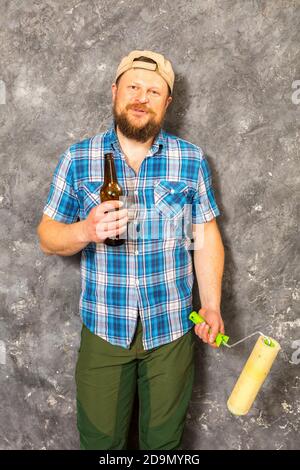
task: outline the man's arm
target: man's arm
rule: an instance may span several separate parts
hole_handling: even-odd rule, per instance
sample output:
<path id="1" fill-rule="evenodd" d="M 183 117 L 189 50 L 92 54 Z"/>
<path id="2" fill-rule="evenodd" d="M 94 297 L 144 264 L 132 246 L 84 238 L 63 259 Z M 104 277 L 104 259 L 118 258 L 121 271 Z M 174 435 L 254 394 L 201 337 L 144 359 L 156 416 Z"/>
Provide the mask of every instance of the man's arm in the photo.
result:
<path id="1" fill-rule="evenodd" d="M 127 209 L 114 210 L 121 207 L 122 201 L 106 201 L 91 210 L 86 220 L 81 221 L 70 224 L 66 224 L 55 220 L 44 214 L 40 223 L 37 229 L 37 233 L 39 237 L 41 250 L 48 255 L 72 256 L 82 250 L 89 242 L 102 243 L 107 238 L 122 234 L 126 230 L 128 218 Z"/>
<path id="2" fill-rule="evenodd" d="M 204 323 L 195 326 L 195 331 L 201 338 L 204 342 L 211 342 L 208 333 L 209 327 L 211 327 L 212 344 L 218 332 L 224 333 L 224 325 L 222 320 L 220 308 L 221 300 L 222 281 L 224 266 L 224 249 L 217 223 L 215 218 L 210 221 L 202 224 L 193 224 L 194 248 L 194 263 L 199 290 L 200 298 L 202 307 L 200 311 L 202 316 L 206 319 L 207 325 Z"/>
<path id="3" fill-rule="evenodd" d="M 89 242 L 85 237 L 84 225 L 85 221 L 81 221 L 71 224 L 67 224 L 56 221 L 45 214 L 44 213 L 42 219 L 37 229 L 37 233 L 39 237 L 41 250 L 47 255 L 51 255 L 55 254 L 63 256 L 70 256 L 75 254 L 82 250 Z"/>

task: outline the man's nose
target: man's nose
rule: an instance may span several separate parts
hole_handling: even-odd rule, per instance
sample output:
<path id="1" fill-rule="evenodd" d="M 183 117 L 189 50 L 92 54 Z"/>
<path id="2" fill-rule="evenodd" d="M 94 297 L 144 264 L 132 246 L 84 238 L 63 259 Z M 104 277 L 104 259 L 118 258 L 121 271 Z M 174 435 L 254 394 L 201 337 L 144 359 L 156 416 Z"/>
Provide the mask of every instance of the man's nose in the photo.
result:
<path id="1" fill-rule="evenodd" d="M 139 90 L 136 97 L 139 102 L 144 103 L 149 101 L 149 98 L 146 90 Z"/>

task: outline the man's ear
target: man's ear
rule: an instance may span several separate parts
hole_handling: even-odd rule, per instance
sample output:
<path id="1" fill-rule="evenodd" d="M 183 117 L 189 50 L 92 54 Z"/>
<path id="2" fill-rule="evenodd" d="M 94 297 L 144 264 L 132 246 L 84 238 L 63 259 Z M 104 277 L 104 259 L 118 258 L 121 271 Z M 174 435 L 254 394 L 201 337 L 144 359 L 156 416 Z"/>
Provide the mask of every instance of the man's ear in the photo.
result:
<path id="1" fill-rule="evenodd" d="M 171 103 L 173 99 L 171 96 L 169 96 L 166 101 L 166 110 Z"/>
<path id="2" fill-rule="evenodd" d="M 112 98 L 114 102 L 115 100 L 115 99 L 117 91 L 117 87 L 116 83 L 113 83 L 112 86 Z"/>

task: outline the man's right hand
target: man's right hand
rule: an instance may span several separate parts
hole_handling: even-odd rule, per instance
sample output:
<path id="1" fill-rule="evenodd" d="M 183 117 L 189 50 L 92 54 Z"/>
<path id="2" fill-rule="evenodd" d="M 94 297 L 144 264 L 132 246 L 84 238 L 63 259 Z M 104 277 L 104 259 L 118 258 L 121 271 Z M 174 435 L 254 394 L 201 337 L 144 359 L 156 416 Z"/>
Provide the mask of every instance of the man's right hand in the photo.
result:
<path id="1" fill-rule="evenodd" d="M 107 238 L 115 237 L 125 232 L 127 227 L 128 217 L 128 212 L 127 208 L 121 209 L 123 204 L 122 201 L 114 200 L 106 201 L 95 207 L 91 210 L 87 218 L 82 225 L 83 233 L 83 239 L 89 243 L 92 242 L 99 243 L 103 242 Z"/>

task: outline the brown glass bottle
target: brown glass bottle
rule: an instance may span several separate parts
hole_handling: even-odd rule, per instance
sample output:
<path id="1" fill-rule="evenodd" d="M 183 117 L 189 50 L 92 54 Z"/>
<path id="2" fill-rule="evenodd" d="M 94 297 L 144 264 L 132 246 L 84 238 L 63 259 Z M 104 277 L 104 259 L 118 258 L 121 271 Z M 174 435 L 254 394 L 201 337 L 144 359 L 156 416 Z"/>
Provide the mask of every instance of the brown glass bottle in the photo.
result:
<path id="1" fill-rule="evenodd" d="M 114 162 L 113 153 L 105 153 L 104 176 L 104 183 L 100 189 L 100 198 L 101 202 L 112 200 L 119 200 L 119 197 L 123 194 L 121 186 L 118 183 Z M 117 246 L 121 245 L 125 243 L 125 239 L 120 239 L 118 234 L 116 237 L 110 238 L 106 238 L 103 242 L 107 245 L 113 246 Z"/>

